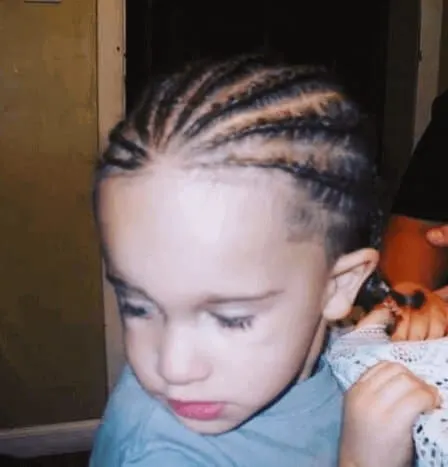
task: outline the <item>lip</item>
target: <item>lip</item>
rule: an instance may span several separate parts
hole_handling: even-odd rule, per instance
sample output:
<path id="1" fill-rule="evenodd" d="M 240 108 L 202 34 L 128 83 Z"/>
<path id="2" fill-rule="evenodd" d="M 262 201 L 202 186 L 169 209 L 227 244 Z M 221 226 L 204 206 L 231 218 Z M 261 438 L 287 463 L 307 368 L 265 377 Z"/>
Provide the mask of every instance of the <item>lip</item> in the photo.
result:
<path id="1" fill-rule="evenodd" d="M 224 408 L 224 404 L 219 402 L 197 401 L 183 401 L 171 399 L 168 399 L 168 403 L 171 409 L 178 415 L 184 418 L 206 421 L 217 419 L 221 414 Z"/>

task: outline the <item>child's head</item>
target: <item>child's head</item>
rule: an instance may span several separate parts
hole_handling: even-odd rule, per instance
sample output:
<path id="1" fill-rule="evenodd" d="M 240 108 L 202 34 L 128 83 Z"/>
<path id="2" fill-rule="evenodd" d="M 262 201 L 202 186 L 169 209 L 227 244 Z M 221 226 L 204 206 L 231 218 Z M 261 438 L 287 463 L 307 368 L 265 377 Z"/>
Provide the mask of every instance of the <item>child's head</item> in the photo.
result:
<path id="1" fill-rule="evenodd" d="M 96 191 L 96 204 L 108 274 L 116 289 L 123 319 L 126 353 L 137 378 L 148 391 L 169 405 L 187 426 L 202 433 L 220 433 L 236 427 L 275 399 L 290 383 L 302 376 L 311 359 L 310 348 L 320 349 L 325 322 L 347 315 L 361 285 L 376 265 L 377 255 L 366 239 L 375 205 L 373 163 L 361 138 L 361 118 L 355 104 L 321 72 L 312 69 L 265 64 L 246 57 L 217 64 L 199 64 L 150 86 L 135 111 L 112 131 L 109 146 L 99 164 Z M 183 405 L 175 401 L 215 403 Z"/>

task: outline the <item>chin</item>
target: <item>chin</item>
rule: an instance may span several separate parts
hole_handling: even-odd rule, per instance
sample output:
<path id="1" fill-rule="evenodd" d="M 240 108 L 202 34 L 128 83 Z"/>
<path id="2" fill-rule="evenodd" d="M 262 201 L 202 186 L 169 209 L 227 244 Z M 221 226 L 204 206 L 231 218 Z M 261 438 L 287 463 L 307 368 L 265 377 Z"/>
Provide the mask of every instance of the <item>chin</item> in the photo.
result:
<path id="1" fill-rule="evenodd" d="M 237 421 L 221 419 L 204 421 L 185 418 L 177 416 L 180 422 L 189 429 L 199 434 L 204 435 L 216 435 L 223 434 L 227 432 L 231 431 L 241 425 L 244 422 L 237 422 Z"/>

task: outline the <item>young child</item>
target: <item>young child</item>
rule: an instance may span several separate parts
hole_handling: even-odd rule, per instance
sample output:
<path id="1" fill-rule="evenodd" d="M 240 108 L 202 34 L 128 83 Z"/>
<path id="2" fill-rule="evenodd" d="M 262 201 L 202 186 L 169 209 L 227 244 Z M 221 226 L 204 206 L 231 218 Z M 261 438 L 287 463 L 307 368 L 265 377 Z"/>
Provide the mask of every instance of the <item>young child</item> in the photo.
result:
<path id="1" fill-rule="evenodd" d="M 95 190 L 96 211 L 109 281 L 115 286 L 123 321 L 128 364 L 111 397 L 91 455 L 90 467 L 165 467 L 296 466 L 389 467 L 412 465 L 412 424 L 420 414 L 437 406 L 437 392 L 400 365 L 391 363 L 371 369 L 347 394 L 344 409 L 342 392 L 325 361 L 319 358 L 325 340 L 327 323 L 346 317 L 362 285 L 375 269 L 379 255 L 371 246 L 378 236 L 374 161 L 362 138 L 363 123 L 356 104 L 324 73 L 308 68 L 271 64 L 250 56 L 213 64 L 200 63 L 149 86 L 136 110 L 110 133 L 110 145 L 99 162 Z"/>

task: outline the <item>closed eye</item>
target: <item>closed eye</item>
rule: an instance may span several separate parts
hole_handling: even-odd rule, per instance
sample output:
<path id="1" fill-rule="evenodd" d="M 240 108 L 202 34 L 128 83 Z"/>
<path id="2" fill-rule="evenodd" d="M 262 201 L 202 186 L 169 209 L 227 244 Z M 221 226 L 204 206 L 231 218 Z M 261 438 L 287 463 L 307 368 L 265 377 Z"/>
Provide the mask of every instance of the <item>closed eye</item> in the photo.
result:
<path id="1" fill-rule="evenodd" d="M 123 317 L 138 318 L 147 317 L 151 317 L 151 311 L 146 308 L 142 306 L 131 305 L 131 304 L 125 302 L 120 304 L 120 310 Z"/>
<path id="2" fill-rule="evenodd" d="M 252 326 L 254 317 L 253 316 L 229 317 L 225 317 L 221 315 L 213 313 L 214 317 L 223 328 L 236 329 L 247 330 Z"/>
<path id="3" fill-rule="evenodd" d="M 123 318 L 142 318 L 149 319 L 154 317 L 158 309 L 155 305 L 150 302 L 130 299 L 130 298 L 123 296 L 123 294 L 117 294 L 120 312 Z"/>

